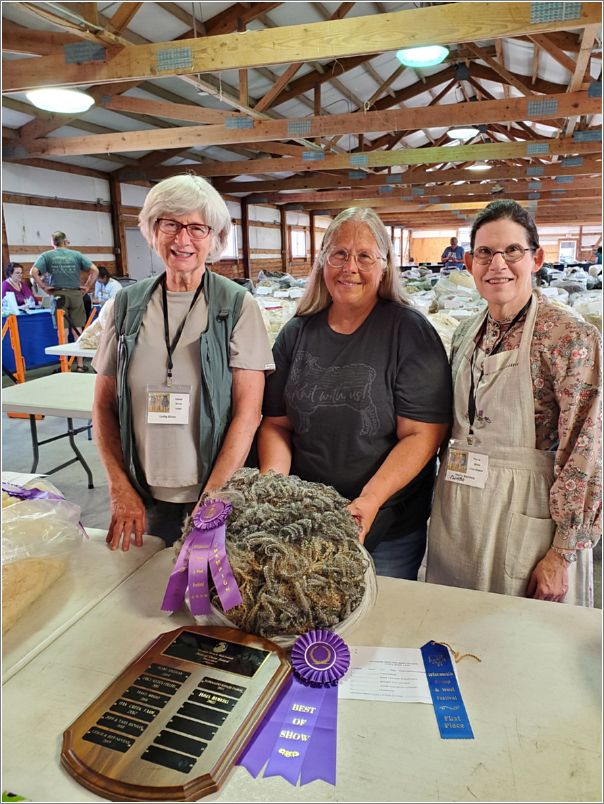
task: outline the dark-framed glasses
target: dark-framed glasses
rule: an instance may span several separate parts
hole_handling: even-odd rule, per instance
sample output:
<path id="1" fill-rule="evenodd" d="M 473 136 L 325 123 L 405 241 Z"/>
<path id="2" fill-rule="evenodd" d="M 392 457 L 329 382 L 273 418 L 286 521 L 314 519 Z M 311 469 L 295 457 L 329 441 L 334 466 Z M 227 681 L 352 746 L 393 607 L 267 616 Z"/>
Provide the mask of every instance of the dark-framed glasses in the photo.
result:
<path id="1" fill-rule="evenodd" d="M 525 248 L 518 244 L 511 244 L 504 250 L 493 250 L 488 247 L 482 246 L 475 249 L 471 254 L 473 261 L 481 265 L 489 265 L 496 254 L 501 254 L 505 262 L 509 264 L 515 263 L 521 260 L 524 256 L 526 252 L 537 250 L 533 248 Z"/>
<path id="2" fill-rule="evenodd" d="M 213 228 L 204 224 L 199 224 L 195 223 L 185 224 L 169 219 L 159 218 L 156 222 L 160 231 L 168 235 L 177 236 L 182 229 L 186 229 L 189 236 L 192 240 L 201 240 L 207 238 Z"/>
<path id="3" fill-rule="evenodd" d="M 329 250 L 326 255 L 327 263 L 334 268 L 341 268 L 345 266 L 351 258 L 354 258 L 359 271 L 370 271 L 377 262 L 381 262 L 385 259 L 380 255 L 376 255 L 368 251 L 363 250 L 355 254 L 343 248 Z"/>

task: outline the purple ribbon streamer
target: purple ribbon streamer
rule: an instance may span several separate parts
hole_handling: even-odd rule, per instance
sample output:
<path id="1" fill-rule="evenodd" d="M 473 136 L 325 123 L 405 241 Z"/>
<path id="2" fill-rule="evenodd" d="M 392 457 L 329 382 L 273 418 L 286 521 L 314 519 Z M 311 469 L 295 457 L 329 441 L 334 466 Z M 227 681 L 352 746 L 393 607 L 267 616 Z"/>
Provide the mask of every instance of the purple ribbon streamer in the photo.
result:
<path id="1" fill-rule="evenodd" d="M 315 780 L 322 780 L 333 785 L 336 784 L 337 746 L 338 691 L 337 687 L 330 687 L 325 689 L 325 694 L 312 739 L 308 747 L 306 757 L 302 767 L 300 781 L 302 785 Z"/>
<path id="2" fill-rule="evenodd" d="M 188 535 L 179 554 L 176 564 L 170 576 L 160 610 L 172 612 L 177 611 L 183 603 L 187 586 L 189 590 L 189 598 L 191 613 L 196 616 L 211 614 L 208 567 L 212 575 L 219 598 L 225 612 L 242 603 L 242 598 L 226 553 L 225 534 L 225 526 L 222 522 L 217 528 L 207 529 L 193 528 Z"/>
<path id="3" fill-rule="evenodd" d="M 292 650 L 292 663 L 295 675 L 289 689 L 272 708 L 238 762 L 256 777 L 268 759 L 263 776 L 281 776 L 294 785 L 319 779 L 335 785 L 337 750 L 337 713 L 338 701 L 337 680 L 343 676 L 349 665 L 349 651 L 342 639 L 331 632 L 318 630 L 309 632 L 298 639 Z M 323 685 L 310 681 L 310 676 L 325 679 Z"/>
<path id="4" fill-rule="evenodd" d="M 243 601 L 226 553 L 225 535 L 226 529 L 224 523 L 215 530 L 211 547 L 209 564 L 217 593 L 225 612 L 241 604 Z"/>
<path id="5" fill-rule="evenodd" d="M 23 487 L 4 482 L 2 482 L 2 491 L 12 496 L 22 499 L 44 499 L 65 501 L 64 497 L 51 492 L 45 491 L 35 488 L 28 489 Z"/>
<path id="6" fill-rule="evenodd" d="M 194 529 L 188 559 L 188 582 L 190 606 L 192 615 L 208 615 L 211 611 L 211 607 L 209 595 L 208 574 L 208 561 L 215 531 L 201 531 Z"/>
<path id="7" fill-rule="evenodd" d="M 174 569 L 170 576 L 161 607 L 162 611 L 176 612 L 183 603 L 188 581 L 187 572 L 188 556 L 190 545 L 194 532 L 191 532 L 185 541 L 178 556 Z"/>
<path id="8" fill-rule="evenodd" d="M 244 766 L 255 779 L 266 763 L 271 750 L 277 739 L 285 716 L 290 706 L 287 702 L 292 679 L 289 684 L 271 706 L 257 730 L 238 759 L 237 764 Z"/>

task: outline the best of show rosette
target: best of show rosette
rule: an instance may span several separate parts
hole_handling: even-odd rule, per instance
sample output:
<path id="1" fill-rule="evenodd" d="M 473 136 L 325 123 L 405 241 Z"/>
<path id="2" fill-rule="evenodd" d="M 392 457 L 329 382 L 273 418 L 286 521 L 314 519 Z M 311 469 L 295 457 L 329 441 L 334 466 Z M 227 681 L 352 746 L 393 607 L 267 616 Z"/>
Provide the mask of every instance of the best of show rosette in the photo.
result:
<path id="1" fill-rule="evenodd" d="M 347 618 L 361 605 L 366 589 L 366 573 L 374 571 L 370 557 L 359 544 L 357 524 L 346 509 L 348 502 L 331 487 L 272 472 L 261 474 L 257 470 L 244 468 L 236 472 L 229 483 L 212 497 L 226 500 L 233 506 L 226 522 L 226 554 L 242 600 L 241 604 L 229 609 L 227 617 L 237 627 L 249 633 L 271 637 L 303 634 L 312 629 L 329 629 Z M 177 556 L 193 526 L 190 520 L 185 525 L 182 538 L 175 545 Z M 212 605 L 218 610 L 224 610 L 215 588 L 210 587 Z"/>

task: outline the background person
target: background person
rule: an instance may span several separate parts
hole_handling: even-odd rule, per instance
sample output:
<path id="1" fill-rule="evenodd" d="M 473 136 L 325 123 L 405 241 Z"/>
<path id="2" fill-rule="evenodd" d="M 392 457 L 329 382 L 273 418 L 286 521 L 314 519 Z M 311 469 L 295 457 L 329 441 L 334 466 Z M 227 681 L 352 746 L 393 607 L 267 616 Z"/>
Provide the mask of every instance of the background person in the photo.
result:
<path id="1" fill-rule="evenodd" d="M 112 277 L 107 268 L 103 266 L 98 267 L 99 272 L 95 287 L 94 294 L 95 302 L 102 305 L 105 302 L 114 297 L 121 290 L 122 286 L 119 282 Z"/>
<path id="2" fill-rule="evenodd" d="M 384 224 L 372 209 L 351 208 L 340 213 L 329 226 L 295 317 L 281 330 L 273 348 L 277 371 L 268 377 L 257 449 L 262 473 L 271 470 L 334 486 L 338 492 L 352 501 L 348 508 L 360 525 L 359 538 L 372 554 L 378 574 L 414 579 L 423 558 L 434 477 L 435 454 L 449 427 L 451 399 L 450 374 L 446 354 L 438 335 L 429 322 L 402 297 L 393 248 Z"/>
<path id="3" fill-rule="evenodd" d="M 98 273 L 98 267 L 84 255 L 77 251 L 66 247 L 69 243 L 65 232 L 55 231 L 50 238 L 54 249 L 45 252 L 36 259 L 31 272 L 36 283 L 43 291 L 51 296 L 51 313 L 55 314 L 57 308 L 64 311 L 66 324 L 75 341 L 79 337 L 87 321 L 83 295 L 89 293 L 94 286 Z M 87 371 L 82 357 L 76 357 L 77 371 Z M 85 285 L 81 286 L 80 272 L 88 273 Z"/>
<path id="4" fill-rule="evenodd" d="M 97 374 L 93 411 L 97 445 L 107 472 L 112 516 L 106 540 L 113 549 L 128 550 L 134 533 L 134 543 L 140 547 L 144 531 L 159 536 L 169 545 L 179 538 L 184 517 L 192 511 L 201 494 L 220 487 L 244 464 L 260 419 L 265 370 L 274 368 L 268 337 L 258 305 L 246 289 L 208 269 L 207 262 L 218 259 L 226 245 L 231 224 L 230 213 L 221 197 L 207 181 L 194 175 L 181 175 L 161 181 L 149 191 L 138 220 L 141 232 L 166 265 L 164 274 L 139 281 L 117 294 L 93 364 Z"/>
<path id="5" fill-rule="evenodd" d="M 445 267 L 460 268 L 464 267 L 464 248 L 458 244 L 457 238 L 453 237 L 450 240 L 450 245 L 445 248 L 441 256 L 441 262 L 443 262 Z"/>
<path id="6" fill-rule="evenodd" d="M 5 274 L 6 278 L 2 283 L 2 299 L 8 291 L 14 293 L 17 304 L 19 308 L 25 310 L 36 304 L 36 301 L 33 293 L 28 283 L 23 278 L 23 266 L 19 263 L 9 262 L 5 269 Z"/>
<path id="7" fill-rule="evenodd" d="M 451 445 L 441 460 L 428 536 L 427 581 L 441 584 L 582 605 L 593 605 L 592 547 L 599 539 L 601 524 L 601 428 L 600 337 L 597 329 L 532 290 L 532 278 L 545 260 L 534 221 L 517 202 L 498 199 L 479 213 L 471 230 L 471 252 L 464 258 L 480 294 L 488 303 L 488 310 L 463 322 L 455 332 L 452 348 L 454 419 Z M 465 455 L 472 472 L 458 471 L 460 453 Z"/>

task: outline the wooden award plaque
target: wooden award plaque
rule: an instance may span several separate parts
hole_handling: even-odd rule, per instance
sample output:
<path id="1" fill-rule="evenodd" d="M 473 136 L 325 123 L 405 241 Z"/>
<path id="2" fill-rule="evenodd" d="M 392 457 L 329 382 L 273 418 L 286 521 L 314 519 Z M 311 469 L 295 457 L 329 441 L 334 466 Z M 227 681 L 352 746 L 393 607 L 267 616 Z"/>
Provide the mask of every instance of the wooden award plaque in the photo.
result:
<path id="1" fill-rule="evenodd" d="M 283 650 L 268 640 L 232 628 L 187 626 L 163 634 L 132 662 L 64 733 L 61 760 L 63 766 L 80 783 L 96 794 L 115 801 L 193 801 L 217 791 L 290 675 L 291 669 Z"/>

